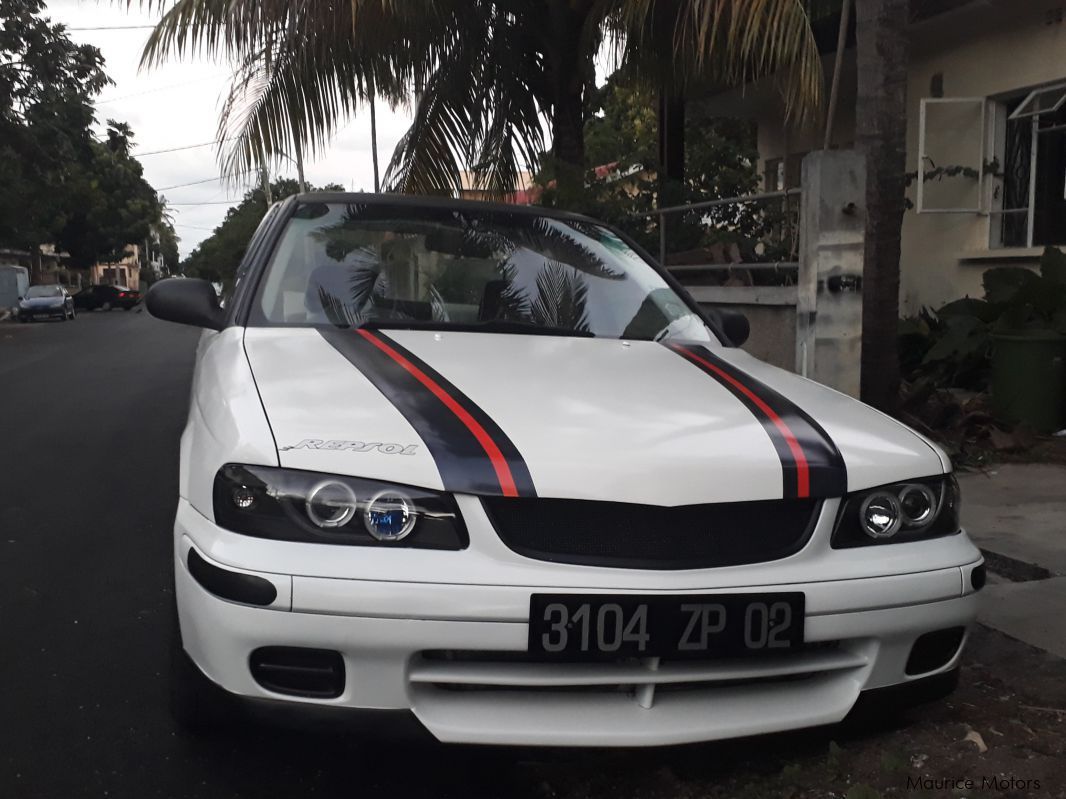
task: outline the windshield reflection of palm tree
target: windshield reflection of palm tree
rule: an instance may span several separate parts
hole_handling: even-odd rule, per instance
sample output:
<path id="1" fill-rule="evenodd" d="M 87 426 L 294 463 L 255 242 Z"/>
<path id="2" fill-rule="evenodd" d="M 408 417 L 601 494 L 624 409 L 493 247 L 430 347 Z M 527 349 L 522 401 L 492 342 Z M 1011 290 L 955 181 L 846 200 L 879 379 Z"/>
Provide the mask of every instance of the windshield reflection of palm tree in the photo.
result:
<path id="1" fill-rule="evenodd" d="M 327 256 L 338 262 L 348 261 L 354 251 L 363 250 L 349 278 L 349 302 L 332 295 L 321 303 L 334 324 L 355 325 L 386 310 L 382 256 L 368 240 L 380 247 L 385 239 L 420 236 L 424 247 L 457 258 L 496 259 L 500 265 L 502 287 L 485 291 L 496 295 L 491 303 L 494 317 L 530 321 L 542 325 L 588 331 L 587 303 L 588 287 L 581 275 L 610 280 L 625 280 L 625 270 L 614 267 L 596 249 L 610 246 L 602 241 L 604 231 L 593 223 L 505 213 L 473 216 L 457 210 L 443 213 L 435 209 L 398 209 L 382 204 L 349 204 L 338 221 L 310 233 L 322 245 Z M 543 257 L 545 266 L 536 275 L 536 298 L 518 283 L 518 267 L 511 261 L 521 252 Z M 446 320 L 448 316 L 444 299 L 434 284 L 426 288 L 432 319 Z"/>
<path id="2" fill-rule="evenodd" d="M 587 311 L 588 287 L 586 280 L 579 274 L 565 264 L 548 259 L 536 278 L 537 296 L 531 305 L 532 318 L 538 325 L 589 332 L 590 328 Z"/>
<path id="3" fill-rule="evenodd" d="M 356 326 L 375 315 L 375 295 L 383 293 L 386 276 L 381 273 L 381 263 L 374 248 L 366 246 L 354 251 L 355 257 L 351 258 L 353 250 L 348 252 L 348 263 L 344 265 L 318 267 L 311 275 L 316 284 L 317 295 L 323 310 L 331 324 L 343 326 Z M 327 279 L 336 276 L 334 280 Z"/>
<path id="4" fill-rule="evenodd" d="M 502 276 L 500 282 L 505 284 L 499 291 L 494 304 L 494 319 L 529 322 L 541 326 L 568 329 L 584 332 L 590 331 L 587 306 L 588 300 L 588 284 L 581 274 L 567 265 L 551 259 L 545 259 L 544 267 L 538 272 L 535 283 L 535 296 L 531 297 L 530 289 L 517 283 L 518 272 L 514 264 L 506 264 L 501 268 Z"/>

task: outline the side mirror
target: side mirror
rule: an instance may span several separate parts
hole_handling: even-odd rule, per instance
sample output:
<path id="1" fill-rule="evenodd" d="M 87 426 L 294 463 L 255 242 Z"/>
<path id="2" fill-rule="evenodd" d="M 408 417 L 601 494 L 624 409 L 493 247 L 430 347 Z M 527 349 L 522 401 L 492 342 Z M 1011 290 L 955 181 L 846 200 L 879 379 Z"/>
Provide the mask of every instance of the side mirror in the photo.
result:
<path id="1" fill-rule="evenodd" d="M 725 334 L 732 344 L 739 347 L 748 340 L 750 333 L 750 325 L 749 321 L 745 315 L 741 313 L 729 311 L 723 311 L 721 317 L 722 329 Z"/>
<path id="2" fill-rule="evenodd" d="M 173 322 L 201 327 L 214 330 L 221 330 L 226 326 L 225 313 L 220 305 L 214 288 L 207 280 L 188 278 L 169 278 L 153 284 L 146 295 L 145 302 L 148 311 L 157 318 Z"/>

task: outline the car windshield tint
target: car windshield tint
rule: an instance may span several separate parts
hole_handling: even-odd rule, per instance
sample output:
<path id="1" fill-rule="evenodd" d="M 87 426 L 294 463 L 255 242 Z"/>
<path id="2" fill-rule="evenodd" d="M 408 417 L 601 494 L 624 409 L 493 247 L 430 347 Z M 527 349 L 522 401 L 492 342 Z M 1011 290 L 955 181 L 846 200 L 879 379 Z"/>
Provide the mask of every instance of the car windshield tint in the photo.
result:
<path id="1" fill-rule="evenodd" d="M 62 297 L 62 291 L 60 287 L 56 286 L 33 286 L 28 289 L 26 296 L 27 298 Z"/>
<path id="2" fill-rule="evenodd" d="M 653 268 L 613 232 L 595 223 L 464 207 L 433 209 L 372 204 L 304 203 L 297 208 L 272 257 L 252 313 L 251 324 L 410 327 L 646 339 L 673 337 L 713 341 L 711 332 Z"/>

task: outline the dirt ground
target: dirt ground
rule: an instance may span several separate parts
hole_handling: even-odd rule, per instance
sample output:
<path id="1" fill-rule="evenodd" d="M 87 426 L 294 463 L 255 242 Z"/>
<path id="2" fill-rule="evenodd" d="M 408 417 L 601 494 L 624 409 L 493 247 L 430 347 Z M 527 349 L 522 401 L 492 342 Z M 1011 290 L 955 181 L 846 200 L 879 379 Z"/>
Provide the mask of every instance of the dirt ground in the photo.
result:
<path id="1" fill-rule="evenodd" d="M 599 797 L 641 797 L 647 799 L 693 799 L 701 797 L 760 798 L 764 797 L 874 799 L 881 797 L 1066 797 L 1066 662 L 996 632 L 979 627 L 971 641 L 958 690 L 946 700 L 911 710 L 894 721 L 859 723 L 726 743 L 637 752 L 597 752 L 521 761 L 510 775 L 512 786 L 545 799 L 573 799 Z"/>

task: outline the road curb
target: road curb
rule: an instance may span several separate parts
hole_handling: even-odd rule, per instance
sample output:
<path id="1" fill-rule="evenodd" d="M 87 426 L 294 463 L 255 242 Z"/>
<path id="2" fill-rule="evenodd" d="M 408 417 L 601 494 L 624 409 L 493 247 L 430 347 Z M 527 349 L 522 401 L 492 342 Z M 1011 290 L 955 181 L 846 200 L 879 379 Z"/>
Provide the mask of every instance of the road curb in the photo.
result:
<path id="1" fill-rule="evenodd" d="M 1012 582 L 1025 582 L 1043 580 L 1056 576 L 1054 573 L 1044 567 L 1026 562 L 985 548 L 980 548 L 988 570 Z"/>

